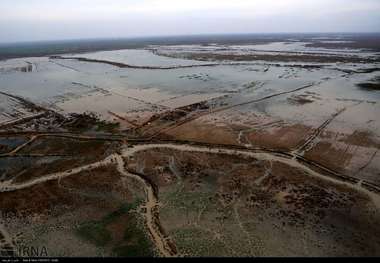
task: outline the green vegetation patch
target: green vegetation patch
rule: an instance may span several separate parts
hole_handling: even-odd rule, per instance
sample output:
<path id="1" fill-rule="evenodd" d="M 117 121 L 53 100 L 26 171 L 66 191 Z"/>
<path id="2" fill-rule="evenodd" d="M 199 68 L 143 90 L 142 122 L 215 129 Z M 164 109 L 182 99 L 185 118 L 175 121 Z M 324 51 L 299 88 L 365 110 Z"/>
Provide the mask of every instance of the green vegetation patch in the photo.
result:
<path id="1" fill-rule="evenodd" d="M 126 214 L 132 209 L 137 207 L 138 203 L 136 202 L 132 204 L 124 204 L 117 210 L 107 215 L 98 221 L 92 221 L 81 223 L 76 232 L 81 238 L 94 244 L 97 246 L 104 246 L 108 244 L 112 239 L 111 233 L 107 229 L 107 225 L 108 225 L 121 216 Z"/>
<path id="2" fill-rule="evenodd" d="M 136 201 L 136 202 L 128 204 L 124 204 L 117 210 L 113 212 L 112 212 L 104 217 L 103 218 L 101 221 L 101 222 L 103 225 L 107 225 L 111 223 L 120 217 L 130 212 L 131 210 L 136 209 L 140 202 Z"/>
<path id="3" fill-rule="evenodd" d="M 97 246 L 104 246 L 109 242 L 112 240 L 111 234 L 110 233 L 106 228 L 104 224 L 98 222 L 92 221 L 93 222 L 88 222 L 81 224 L 77 230 L 77 234 L 84 239 L 92 243 Z"/>
<path id="4" fill-rule="evenodd" d="M 151 242 L 143 230 L 139 225 L 139 223 L 135 213 L 130 213 L 132 209 L 136 209 L 141 202 L 140 200 L 130 204 L 124 204 L 118 209 L 108 214 L 98 221 L 90 221 L 82 223 L 76 230 L 76 234 L 81 238 L 99 247 L 109 246 L 115 256 L 126 257 L 132 257 L 153 256 L 153 251 Z M 106 228 L 121 217 L 129 213 L 128 219 L 125 223 L 124 233 L 122 241 L 118 241 L 115 247 L 112 243 L 113 240 L 112 233 Z"/>
<path id="5" fill-rule="evenodd" d="M 143 230 L 141 230 L 135 217 L 128 223 L 128 225 L 125 230 L 123 244 L 113 249 L 114 254 L 121 257 L 136 257 L 149 256 L 153 256 L 153 252 L 151 242 L 146 235 Z"/>

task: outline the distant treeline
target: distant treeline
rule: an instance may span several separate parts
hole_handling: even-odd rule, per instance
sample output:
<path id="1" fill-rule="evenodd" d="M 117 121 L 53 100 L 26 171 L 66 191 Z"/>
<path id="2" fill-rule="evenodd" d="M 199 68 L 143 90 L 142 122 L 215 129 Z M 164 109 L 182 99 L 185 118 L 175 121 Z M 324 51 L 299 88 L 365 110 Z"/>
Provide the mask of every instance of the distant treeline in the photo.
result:
<path id="1" fill-rule="evenodd" d="M 314 34 L 316 33 L 288 34 L 281 33 L 277 34 L 241 34 L 219 35 L 203 35 L 181 36 L 132 38 L 116 39 L 99 39 L 77 40 L 54 41 L 13 43 L 8 43 L 0 44 L 0 60 L 21 57 L 47 56 L 71 53 L 79 53 L 95 51 L 141 48 L 147 47 L 149 45 L 175 45 L 198 44 L 205 45 L 212 44 L 262 44 L 281 41 L 295 40 L 312 42 L 312 47 L 341 48 L 362 48 L 376 51 L 380 51 L 380 33 L 326 33 Z M 327 44 L 317 39 L 336 39 L 336 36 L 343 40 L 352 41 L 351 43 L 341 43 Z"/>

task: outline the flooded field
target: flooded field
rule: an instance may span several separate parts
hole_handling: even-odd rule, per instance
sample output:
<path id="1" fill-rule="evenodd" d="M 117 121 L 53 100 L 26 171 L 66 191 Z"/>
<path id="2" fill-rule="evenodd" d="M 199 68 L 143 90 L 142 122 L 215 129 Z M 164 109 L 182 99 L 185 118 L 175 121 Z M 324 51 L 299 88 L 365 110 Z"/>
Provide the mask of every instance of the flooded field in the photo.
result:
<path id="1" fill-rule="evenodd" d="M 117 50 L 10 59 L 0 61 L 0 255 L 16 255 L 20 246 L 46 246 L 49 256 L 380 256 L 380 156 L 380 51 L 351 37 L 320 37 L 307 38 L 286 38 L 249 43 L 156 44 L 134 49 Z M 58 247 L 55 240 L 58 236 L 63 240 Z"/>

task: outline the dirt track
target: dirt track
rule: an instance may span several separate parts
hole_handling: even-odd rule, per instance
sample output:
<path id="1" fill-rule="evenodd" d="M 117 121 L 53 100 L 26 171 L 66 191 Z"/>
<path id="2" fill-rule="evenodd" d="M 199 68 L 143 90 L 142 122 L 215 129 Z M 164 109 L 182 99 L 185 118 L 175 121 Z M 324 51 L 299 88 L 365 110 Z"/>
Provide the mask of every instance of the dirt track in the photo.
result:
<path id="1" fill-rule="evenodd" d="M 328 176 L 310 168 L 313 164 L 307 163 L 302 156 L 293 155 L 289 153 L 280 153 L 268 150 L 257 150 L 224 146 L 196 145 L 193 143 L 175 143 L 163 142 L 161 143 L 139 143 L 132 147 L 123 147 L 121 154 L 112 154 L 100 161 L 87 165 L 71 169 L 67 171 L 50 174 L 41 177 L 24 183 L 16 184 L 11 181 L 0 183 L 0 192 L 6 192 L 15 191 L 28 188 L 37 184 L 70 176 L 81 172 L 95 169 L 99 167 L 110 165 L 115 165 L 122 176 L 130 177 L 138 181 L 144 186 L 146 194 L 145 212 L 143 214 L 148 229 L 152 239 L 157 249 L 162 256 L 178 256 L 176 251 L 169 244 L 170 240 L 162 233 L 159 218 L 159 200 L 154 190 L 154 186 L 140 175 L 126 170 L 123 157 L 127 158 L 133 156 L 139 152 L 152 149 L 163 148 L 187 152 L 199 152 L 217 154 L 224 154 L 249 157 L 261 160 L 274 161 L 279 162 L 304 171 L 310 176 L 329 181 L 331 183 L 345 186 L 369 196 L 373 201 L 376 207 L 380 208 L 380 196 L 363 186 L 363 182 L 357 183 L 353 183 Z"/>

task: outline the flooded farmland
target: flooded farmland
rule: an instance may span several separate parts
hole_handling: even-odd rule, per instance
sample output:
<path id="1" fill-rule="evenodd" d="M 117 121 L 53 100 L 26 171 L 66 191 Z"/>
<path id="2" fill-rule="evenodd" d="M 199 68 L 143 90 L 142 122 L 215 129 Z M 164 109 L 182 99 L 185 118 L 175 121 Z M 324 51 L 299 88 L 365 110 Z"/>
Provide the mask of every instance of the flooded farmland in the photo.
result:
<path id="1" fill-rule="evenodd" d="M 1 255 L 17 255 L 19 246 L 45 246 L 50 256 L 376 256 L 380 255 L 380 125 L 380 52 L 346 36 L 320 38 L 311 36 L 307 38 L 286 38 L 249 43 L 153 44 L 131 49 L 51 54 L 44 56 L 0 60 L 0 249 Z"/>

